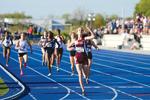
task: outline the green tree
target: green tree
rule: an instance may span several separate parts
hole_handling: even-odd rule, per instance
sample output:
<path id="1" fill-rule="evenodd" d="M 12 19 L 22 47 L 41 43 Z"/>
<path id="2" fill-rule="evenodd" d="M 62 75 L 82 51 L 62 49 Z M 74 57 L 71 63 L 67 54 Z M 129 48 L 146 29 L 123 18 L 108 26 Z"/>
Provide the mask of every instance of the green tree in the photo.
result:
<path id="1" fill-rule="evenodd" d="M 150 16 L 150 0 L 139 0 L 141 1 L 137 4 L 136 5 L 134 13 L 135 16 L 137 13 L 140 13 L 146 16 Z"/>
<path id="2" fill-rule="evenodd" d="M 67 22 L 65 23 L 69 23 L 71 18 L 71 15 L 68 13 L 66 13 L 62 15 L 62 18 Z"/>
<path id="3" fill-rule="evenodd" d="M 118 19 L 119 18 L 118 15 L 112 15 L 108 18 L 110 18 L 110 20 Z"/>
<path id="4" fill-rule="evenodd" d="M 97 28 L 105 25 L 106 23 L 105 19 L 104 18 L 101 14 L 96 14 L 94 23 L 94 27 Z"/>
<path id="5" fill-rule="evenodd" d="M 1 14 L 0 13 L 0 18 L 12 18 L 19 19 L 32 18 L 31 16 L 25 15 L 25 13 L 21 12 L 22 13 L 18 12 L 15 12 L 15 13 Z"/>

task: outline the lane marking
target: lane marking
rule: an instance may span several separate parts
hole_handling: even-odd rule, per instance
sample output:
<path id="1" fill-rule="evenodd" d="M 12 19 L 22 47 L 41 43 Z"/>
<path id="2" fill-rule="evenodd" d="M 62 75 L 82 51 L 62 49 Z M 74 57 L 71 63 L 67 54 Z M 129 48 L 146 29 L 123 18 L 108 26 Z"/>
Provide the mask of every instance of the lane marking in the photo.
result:
<path id="1" fill-rule="evenodd" d="M 116 67 L 109 66 L 105 64 L 101 64 L 101 65 L 104 65 L 105 67 L 112 68 L 112 69 L 116 69 L 116 70 L 122 70 L 122 71 L 125 71 L 130 73 L 133 73 L 138 75 L 141 75 L 146 77 L 150 77 L 150 75 L 146 75 L 142 73 L 138 73 L 138 72 L 130 71 L 130 70 L 126 70 L 126 69 L 118 68 L 119 67 L 115 68 Z M 125 65 L 125 64 L 122 63 L 119 63 L 120 62 L 108 61 L 109 60 L 97 59 L 96 57 L 95 59 L 97 59 L 97 60 L 101 60 L 101 61 L 107 61 L 107 62 L 117 63 L 117 64 Z M 63 57 L 69 58 L 67 56 L 63 55 Z M 95 63 L 93 62 L 93 64 L 96 64 L 97 65 L 98 63 Z M 136 66 L 136 68 L 140 66 Z M 142 69 L 146 69 L 142 67 Z M 126 65 L 129 65 L 129 64 L 126 64 Z M 147 69 L 147 68 L 146 68 Z M 150 70 L 150 69 L 149 70 Z"/>
<path id="2" fill-rule="evenodd" d="M 96 83 L 103 86 L 108 88 L 112 90 L 114 93 L 115 94 L 113 98 L 111 99 L 114 100 L 116 99 L 118 95 L 117 91 L 113 88 L 109 86 L 102 84 L 90 79 L 91 82 Z M 28 57 L 36 61 L 41 62 L 41 60 L 36 59 L 30 56 Z M 16 53 L 16 51 L 12 50 L 12 51 Z M 64 71 L 61 67 L 60 69 Z M 70 74 L 72 73 L 70 72 L 69 72 Z M 67 72 L 66 70 L 65 72 Z M 33 52 L 33 54 L 34 54 L 34 53 Z M 76 76 L 77 76 L 77 75 L 76 74 Z"/>
<path id="3" fill-rule="evenodd" d="M 69 89 L 69 88 L 65 86 L 60 83 L 59 83 L 56 81 L 52 79 L 41 73 L 34 69 L 29 66 L 27 68 L 31 70 L 44 77 L 47 79 L 52 81 L 67 89 L 68 93 L 63 97 L 59 99 L 62 100 L 68 97 L 69 96 L 71 91 L 72 91 L 83 98 L 87 100 L 89 100 L 87 97 L 83 96 L 75 91 L 71 89 Z M 18 62 L 15 58 L 11 57 L 9 58 L 11 59 L 18 63 Z"/>
<path id="4" fill-rule="evenodd" d="M 116 89 L 117 91 L 122 93 L 132 97 L 137 99 L 142 100 L 142 99 L 130 94 L 124 92 L 120 90 L 118 91 L 118 89 Z M 113 76 L 108 74 L 108 73 L 105 73 L 105 75 L 106 75 Z M 61 60 L 64 62 L 68 64 L 68 62 Z M 95 70 L 91 69 L 92 70 L 94 71 Z M 100 73 L 99 71 L 98 73 Z M 97 71 L 95 71 L 95 72 L 96 72 Z M 102 73 L 104 74 L 103 72 Z"/>
<path id="5" fill-rule="evenodd" d="M 127 95 L 128 94 L 128 96 L 130 96 L 141 100 L 142 99 L 137 97 L 127 93 L 123 92 L 119 90 L 119 92 L 123 93 Z M 68 64 L 71 64 L 63 60 L 62 61 Z M 36 54 L 42 56 L 38 53 L 34 53 Z M 110 74 L 105 73 L 105 75 L 109 75 Z M 65 57 L 68 58 L 66 55 Z M 64 55 L 62 56 L 64 57 Z"/>
<path id="6" fill-rule="evenodd" d="M 105 55 L 111 57 L 111 56 L 120 57 L 118 58 L 129 60 L 126 58 L 129 58 L 139 60 L 145 60 L 149 61 L 149 59 L 139 58 L 137 58 L 142 56 L 139 55 L 138 57 L 130 56 L 128 56 L 123 53 L 121 54 L 113 53 L 109 54 L 111 53 L 107 54 L 109 53 L 100 53 L 98 52 L 99 55 Z M 146 62 L 141 62 L 144 63 Z M 145 63 L 148 64 L 150 63 Z M 133 59 L 132 61 L 134 61 Z"/>
<path id="7" fill-rule="evenodd" d="M 30 97 L 34 100 L 39 100 L 34 97 L 36 96 L 34 96 L 30 93 L 28 93 Z"/>
<path id="8" fill-rule="evenodd" d="M 20 95 L 25 91 L 25 86 L 15 77 L 1 65 L 0 64 L 0 68 L 11 78 L 22 88 L 19 92 L 13 95 L 6 97 L 2 98 L 2 100 L 5 100 L 14 99 Z"/>

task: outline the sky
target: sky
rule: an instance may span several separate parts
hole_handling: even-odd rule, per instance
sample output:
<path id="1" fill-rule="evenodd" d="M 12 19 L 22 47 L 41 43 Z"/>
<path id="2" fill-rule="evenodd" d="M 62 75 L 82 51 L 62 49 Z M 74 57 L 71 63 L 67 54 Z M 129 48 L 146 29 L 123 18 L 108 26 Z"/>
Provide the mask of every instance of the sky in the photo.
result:
<path id="1" fill-rule="evenodd" d="M 7 13 L 19 12 L 23 12 L 28 15 L 30 15 L 35 18 L 41 18 L 52 15 L 56 16 L 60 16 L 65 13 L 71 13 L 77 9 L 79 8 L 84 10 L 88 12 L 96 13 L 100 13 L 104 15 L 117 15 L 121 17 L 128 17 L 133 15 L 135 5 L 141 0 L 0 0 L 0 14 Z"/>

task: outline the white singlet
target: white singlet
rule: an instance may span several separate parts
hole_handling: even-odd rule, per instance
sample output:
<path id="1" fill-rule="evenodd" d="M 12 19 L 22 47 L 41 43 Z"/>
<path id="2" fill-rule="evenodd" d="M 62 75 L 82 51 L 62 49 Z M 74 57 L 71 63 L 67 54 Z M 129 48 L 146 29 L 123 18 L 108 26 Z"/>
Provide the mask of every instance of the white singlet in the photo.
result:
<path id="1" fill-rule="evenodd" d="M 27 40 L 19 40 L 19 46 L 18 53 L 27 53 L 28 51 L 28 45 Z"/>

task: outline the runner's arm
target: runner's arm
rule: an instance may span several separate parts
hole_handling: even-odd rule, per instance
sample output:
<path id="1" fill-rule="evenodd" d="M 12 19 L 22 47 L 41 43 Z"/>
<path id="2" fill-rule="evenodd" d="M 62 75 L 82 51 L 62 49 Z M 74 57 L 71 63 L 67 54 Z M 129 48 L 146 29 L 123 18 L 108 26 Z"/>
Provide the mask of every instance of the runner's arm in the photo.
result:
<path id="1" fill-rule="evenodd" d="M 87 26 L 86 27 L 91 34 L 91 36 L 89 36 L 85 37 L 85 40 L 90 40 L 94 38 L 94 34 L 91 29 Z"/>

